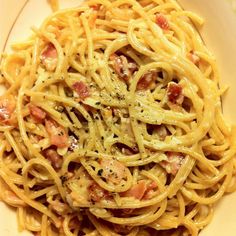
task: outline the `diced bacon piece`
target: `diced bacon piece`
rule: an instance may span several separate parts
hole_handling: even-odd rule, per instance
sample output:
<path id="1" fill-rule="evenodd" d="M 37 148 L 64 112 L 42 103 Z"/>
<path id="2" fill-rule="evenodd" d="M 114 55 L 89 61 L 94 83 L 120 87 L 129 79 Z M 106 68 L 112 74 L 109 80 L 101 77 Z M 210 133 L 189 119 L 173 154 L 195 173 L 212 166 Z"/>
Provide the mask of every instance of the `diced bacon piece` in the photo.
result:
<path id="1" fill-rule="evenodd" d="M 123 81 L 128 81 L 131 77 L 134 72 L 138 69 L 138 65 L 134 62 L 129 62 L 127 58 L 123 55 L 119 56 L 115 54 L 112 54 L 110 57 L 111 62 L 112 60 L 112 66 L 114 70 L 119 77 L 119 78 L 125 80 Z"/>
<path id="2" fill-rule="evenodd" d="M 114 159 L 102 159 L 100 164 L 101 164 L 102 171 L 101 176 L 105 178 L 108 182 L 110 182 L 114 184 L 119 184 L 123 178 L 124 179 L 126 177 L 125 172 L 126 174 L 126 168 L 124 164 Z"/>
<path id="3" fill-rule="evenodd" d="M 69 145 L 69 141 L 67 133 L 65 129 L 53 120 L 51 119 L 46 119 L 45 122 L 46 131 L 48 132 L 50 139 L 51 145 L 54 145 L 58 147 L 58 148 L 62 148 L 70 146 Z"/>
<path id="4" fill-rule="evenodd" d="M 159 164 L 165 169 L 167 173 L 174 175 L 176 175 L 182 164 L 184 160 L 184 157 L 182 153 L 172 152 L 168 152 L 166 153 L 167 157 L 167 160 L 161 161 Z"/>
<path id="5" fill-rule="evenodd" d="M 40 108 L 39 107 L 32 104 L 29 104 L 29 110 L 31 115 L 37 123 L 42 123 L 43 121 L 46 117 L 46 112 L 44 111 Z"/>
<path id="6" fill-rule="evenodd" d="M 92 5 L 89 7 L 96 11 L 98 11 L 100 9 L 101 5 L 99 4 L 96 4 Z"/>
<path id="7" fill-rule="evenodd" d="M 156 182 L 152 181 L 148 186 L 147 184 L 147 189 L 143 198 L 144 199 L 151 199 L 154 193 L 154 189 L 156 189 L 158 187 Z"/>
<path id="8" fill-rule="evenodd" d="M 57 65 L 58 58 L 58 54 L 56 49 L 54 45 L 51 43 L 49 43 L 43 50 L 41 54 L 40 59 L 42 63 L 48 71 L 54 71 Z"/>
<path id="9" fill-rule="evenodd" d="M 93 202 L 99 202 L 103 199 L 107 199 L 107 201 L 110 197 L 109 192 L 99 186 L 97 183 L 93 182 L 88 188 L 89 200 Z"/>
<path id="10" fill-rule="evenodd" d="M 133 197 L 139 200 L 141 200 L 144 196 L 145 192 L 147 191 L 147 187 L 145 181 L 141 181 L 143 180 L 140 181 L 135 185 L 130 188 L 130 189 L 125 192 L 121 193 L 121 196 L 124 197 Z"/>
<path id="11" fill-rule="evenodd" d="M 10 125 L 14 123 L 15 121 L 13 115 L 14 112 L 16 107 L 16 102 L 13 96 L 11 95 L 7 97 L 4 97 L 0 98 L 0 122 L 4 123 L 5 124 Z"/>
<path id="12" fill-rule="evenodd" d="M 157 72 L 155 71 L 151 71 L 149 72 L 148 72 L 141 77 L 137 85 L 137 89 L 140 90 L 145 90 L 149 88 L 149 87 L 152 83 L 153 82 L 154 82 L 157 77 Z"/>
<path id="13" fill-rule="evenodd" d="M 156 22 L 160 28 L 162 28 L 164 30 L 168 30 L 169 28 L 169 24 L 167 18 L 162 14 L 157 14 L 156 17 Z"/>
<path id="14" fill-rule="evenodd" d="M 82 100 L 83 100 L 88 97 L 90 96 L 89 88 L 88 87 L 84 82 L 80 81 L 79 82 L 75 82 L 72 86 L 72 87 L 76 92 Z"/>
<path id="15" fill-rule="evenodd" d="M 53 167 L 56 169 L 57 169 L 61 168 L 63 161 L 62 157 L 58 154 L 56 150 L 52 149 L 48 149 L 44 151 L 44 156 L 45 154 L 46 159 L 48 159 Z"/>
<path id="16" fill-rule="evenodd" d="M 168 99 L 171 103 L 181 105 L 183 103 L 184 97 L 182 92 L 182 88 L 181 85 L 178 84 L 174 82 L 170 82 L 169 84 L 168 82 L 167 93 Z"/>
<path id="17" fill-rule="evenodd" d="M 191 51 L 191 52 L 188 53 L 187 56 L 191 62 L 192 61 L 195 65 L 200 61 L 200 57 L 195 54 L 195 53 Z"/>

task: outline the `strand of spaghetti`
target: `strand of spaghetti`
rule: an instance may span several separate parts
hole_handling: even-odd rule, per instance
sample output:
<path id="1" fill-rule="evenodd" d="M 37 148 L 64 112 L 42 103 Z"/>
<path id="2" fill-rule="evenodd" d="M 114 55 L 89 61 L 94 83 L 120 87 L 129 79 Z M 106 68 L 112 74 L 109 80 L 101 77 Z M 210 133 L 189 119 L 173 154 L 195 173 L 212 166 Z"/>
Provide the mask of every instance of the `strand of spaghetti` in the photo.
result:
<path id="1" fill-rule="evenodd" d="M 123 225 L 127 225 L 138 226 L 142 224 L 148 224 L 154 221 L 160 217 L 165 211 L 167 206 L 167 202 L 165 199 L 164 201 L 160 203 L 160 206 L 154 205 L 148 209 L 148 211 L 144 214 L 127 218 L 112 217 L 106 218 L 106 221 L 111 222 L 117 224 Z M 98 217 L 96 214 L 96 212 L 90 210 L 90 212 L 94 215 Z M 100 215 L 99 215 L 100 218 L 102 216 Z"/>
<path id="2" fill-rule="evenodd" d="M 16 155 L 16 156 L 22 164 L 23 166 L 26 162 L 26 161 L 19 149 L 14 139 L 10 133 L 8 132 L 10 131 L 5 131 L 4 134 L 7 140 L 10 144 L 14 151 Z"/>
<path id="3" fill-rule="evenodd" d="M 184 219 L 182 223 L 189 231 L 189 233 L 193 236 L 197 236 L 198 234 L 198 230 L 193 221 L 192 220 Z"/>
<path id="4" fill-rule="evenodd" d="M 89 219 L 96 228 L 101 235 L 104 236 L 108 236 L 112 235 L 117 236 L 119 235 L 115 233 L 110 231 L 110 230 L 107 226 L 103 225 L 101 225 L 97 219 L 93 215 L 88 212 L 87 213 L 87 214 L 89 218 Z"/>
<path id="5" fill-rule="evenodd" d="M 47 209 L 47 207 L 37 201 L 32 200 L 30 199 L 26 196 L 24 194 L 12 181 L 9 181 L 8 176 L 3 172 L 1 168 L 2 164 L 0 162 L 0 175 L 3 180 L 8 183 L 8 185 L 17 196 L 21 199 L 27 204 L 35 209 L 36 209 L 40 212 L 41 212 L 51 218 L 54 222 L 57 227 L 61 226 L 60 225 L 60 221 L 58 219 L 52 212 Z"/>
<path id="6" fill-rule="evenodd" d="M 203 204 L 211 204 L 219 200 L 219 199 L 224 193 L 229 183 L 232 176 L 232 168 L 230 165 L 228 168 L 228 172 L 226 175 L 225 179 L 223 183 L 218 190 L 213 196 L 209 197 L 202 197 L 197 194 L 193 191 L 191 191 L 187 189 L 183 186 L 181 190 L 181 191 L 183 194 L 185 196 L 190 199 L 194 199 L 194 201 Z M 228 164 L 229 166 L 229 163 Z"/>
<path id="7" fill-rule="evenodd" d="M 41 236 L 47 236 L 47 232 L 48 222 L 47 223 L 48 219 L 48 216 L 47 215 L 43 215 L 42 217 L 41 230 Z"/>
<path id="8" fill-rule="evenodd" d="M 192 158 L 186 155 L 185 160 L 177 174 L 174 179 L 171 183 L 169 187 L 169 193 L 168 197 L 171 198 L 176 195 L 176 194 L 182 187 L 184 183 L 195 164 L 195 160 Z"/>
<path id="9" fill-rule="evenodd" d="M 39 159 L 35 158 L 30 160 L 24 165 L 24 167 L 22 169 L 22 173 L 23 177 L 27 178 L 27 175 L 30 169 L 33 165 L 38 165 L 44 167 L 48 172 L 55 182 L 55 183 L 62 198 L 63 199 L 65 199 L 66 194 L 61 182 L 61 181 L 57 173 L 49 163 L 47 160 Z"/>

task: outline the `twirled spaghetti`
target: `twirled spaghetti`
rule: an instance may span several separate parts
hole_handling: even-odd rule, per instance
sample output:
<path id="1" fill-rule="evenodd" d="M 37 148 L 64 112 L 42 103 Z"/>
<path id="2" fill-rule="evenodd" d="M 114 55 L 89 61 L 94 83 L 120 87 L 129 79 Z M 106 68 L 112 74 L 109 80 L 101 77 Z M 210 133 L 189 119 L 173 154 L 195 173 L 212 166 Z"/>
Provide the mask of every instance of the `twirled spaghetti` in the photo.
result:
<path id="1" fill-rule="evenodd" d="M 235 162 L 236 142 L 234 129 L 223 120 L 220 97 L 224 91 L 217 86 L 219 77 L 214 57 L 209 53 L 192 23 L 200 25 L 204 22 L 200 17 L 191 12 L 185 11 L 173 0 L 114 0 L 90 0 L 80 7 L 58 11 L 46 19 L 40 28 L 34 30 L 34 35 L 26 41 L 13 45 L 13 54 L 4 55 L 1 65 L 1 83 L 7 89 L 0 99 L 1 146 L 0 153 L 1 199 L 8 204 L 17 208 L 18 221 L 21 230 L 26 229 L 42 236 L 61 235 L 100 235 L 104 236 L 117 235 L 174 235 L 198 235 L 201 229 L 209 223 L 213 214 L 213 206 L 224 194 L 235 190 Z"/>

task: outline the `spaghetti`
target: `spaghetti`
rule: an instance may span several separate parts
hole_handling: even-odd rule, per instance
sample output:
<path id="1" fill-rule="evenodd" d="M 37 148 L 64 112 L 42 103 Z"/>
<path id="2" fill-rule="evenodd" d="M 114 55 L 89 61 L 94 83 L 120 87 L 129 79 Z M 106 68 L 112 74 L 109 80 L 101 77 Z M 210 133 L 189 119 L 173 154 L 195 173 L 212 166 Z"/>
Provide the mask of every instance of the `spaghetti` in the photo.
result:
<path id="1" fill-rule="evenodd" d="M 0 100 L 0 165 L 1 189 L 0 194 L 2 201 L 16 208 L 20 230 L 28 230 L 42 236 L 63 235 L 69 236 L 82 235 L 94 236 L 127 235 L 131 236 L 140 235 L 189 235 L 196 236 L 210 221 L 213 215 L 214 205 L 224 194 L 235 190 L 235 170 L 236 134 L 235 129 L 226 123 L 222 115 L 220 97 L 224 91 L 218 87 L 219 76 L 214 58 L 205 46 L 192 23 L 199 25 L 203 24 L 203 20 L 192 12 L 184 11 L 175 0 L 114 0 L 91 0 L 77 8 L 61 10 L 54 13 L 45 20 L 39 29 L 34 29 L 34 35 L 25 42 L 14 44 L 12 54 L 3 56 L 0 82 L 7 88 Z"/>

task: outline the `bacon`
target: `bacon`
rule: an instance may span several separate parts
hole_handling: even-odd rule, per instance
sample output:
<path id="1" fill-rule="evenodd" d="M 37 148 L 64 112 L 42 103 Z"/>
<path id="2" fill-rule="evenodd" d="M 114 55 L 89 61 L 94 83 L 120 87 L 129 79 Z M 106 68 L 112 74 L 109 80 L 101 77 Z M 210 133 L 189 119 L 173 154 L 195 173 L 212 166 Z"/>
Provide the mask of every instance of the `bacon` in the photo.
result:
<path id="1" fill-rule="evenodd" d="M 48 132 L 50 139 L 51 145 L 54 145 L 60 148 L 68 147 L 69 141 L 69 139 L 65 129 L 53 120 L 51 119 L 46 119 L 45 122 L 45 127 L 47 132 Z"/>
<path id="2" fill-rule="evenodd" d="M 129 62 L 125 56 L 123 55 L 119 56 L 115 54 L 112 54 L 110 57 L 111 62 L 112 60 L 112 66 L 114 70 L 119 77 L 119 78 L 125 80 L 123 81 L 128 81 L 131 77 L 132 75 L 138 68 L 137 64 L 134 62 Z"/>
<path id="3" fill-rule="evenodd" d="M 44 151 L 44 156 L 45 154 L 46 159 L 48 159 L 53 167 L 56 169 L 57 169 L 61 168 L 63 161 L 62 157 L 58 154 L 56 150 L 52 149 L 48 149 Z"/>
<path id="4" fill-rule="evenodd" d="M 121 196 L 124 197 L 133 197 L 139 200 L 141 200 L 144 196 L 145 192 L 147 191 L 147 187 L 145 181 L 142 180 L 140 181 L 135 185 L 130 188 L 130 189 L 125 192 L 121 193 Z"/>
<path id="5" fill-rule="evenodd" d="M 14 97 L 12 95 L 8 95 L 10 96 L 0 98 L 0 122 L 4 123 L 5 124 L 9 125 L 13 124 L 16 120 L 15 121 L 14 116 L 13 114 L 15 110 L 16 106 L 16 103 Z"/>
<path id="6" fill-rule="evenodd" d="M 40 59 L 42 63 L 48 71 L 54 71 L 57 65 L 58 57 L 57 51 L 55 47 L 52 43 L 49 43 L 44 49 L 41 54 Z"/>
<path id="7" fill-rule="evenodd" d="M 184 97 L 182 93 L 182 89 L 181 85 L 178 84 L 174 82 L 171 82 L 168 84 L 167 91 L 168 100 L 172 103 L 180 105 L 183 103 Z"/>
<path id="8" fill-rule="evenodd" d="M 152 181 L 148 186 L 147 184 L 147 189 L 144 196 L 143 195 L 143 199 L 151 199 L 154 193 L 154 189 L 156 189 L 158 187 L 156 182 Z"/>
<path id="9" fill-rule="evenodd" d="M 42 123 L 43 121 L 46 117 L 46 112 L 44 111 L 40 108 L 39 107 L 32 104 L 29 104 L 29 110 L 31 115 L 34 119 L 36 122 L 37 123 Z"/>
<path id="10" fill-rule="evenodd" d="M 93 202 L 99 202 L 103 199 L 107 199 L 108 200 L 110 196 L 108 191 L 107 191 L 99 186 L 97 183 L 93 182 L 88 188 L 88 190 L 89 200 Z"/>
<path id="11" fill-rule="evenodd" d="M 92 5 L 89 7 L 96 11 L 100 10 L 101 5 L 99 4 L 94 4 L 96 5 Z"/>
<path id="12" fill-rule="evenodd" d="M 169 29 L 169 25 L 168 21 L 164 15 L 162 14 L 157 14 L 156 17 L 156 22 L 160 28 L 164 29 L 162 30 L 167 30 Z"/>
<path id="13" fill-rule="evenodd" d="M 126 168 L 124 164 L 114 159 L 102 159 L 101 163 L 102 172 L 101 176 L 108 180 L 108 182 L 110 182 L 114 184 L 119 184 L 123 178 L 124 179 L 126 177 L 125 172 L 126 172 Z"/>
<path id="14" fill-rule="evenodd" d="M 84 82 L 80 81 L 79 82 L 75 82 L 72 86 L 72 87 L 76 92 L 82 100 L 83 100 L 88 97 L 90 96 L 89 88 L 88 87 Z"/>
<path id="15" fill-rule="evenodd" d="M 165 169 L 167 173 L 174 175 L 176 175 L 182 164 L 184 160 L 184 157 L 182 153 L 172 152 L 168 152 L 166 153 L 167 157 L 167 160 L 161 161 L 159 164 Z"/>
<path id="16" fill-rule="evenodd" d="M 137 85 L 137 89 L 140 90 L 146 90 L 152 83 L 153 82 L 154 82 L 157 77 L 157 72 L 155 71 L 151 71 L 147 73 L 142 76 L 139 81 Z"/>
<path id="17" fill-rule="evenodd" d="M 191 53 L 190 51 L 187 55 L 188 59 L 196 65 L 196 63 L 197 65 L 200 60 L 200 57 L 195 54 L 195 53 L 191 51 Z"/>

